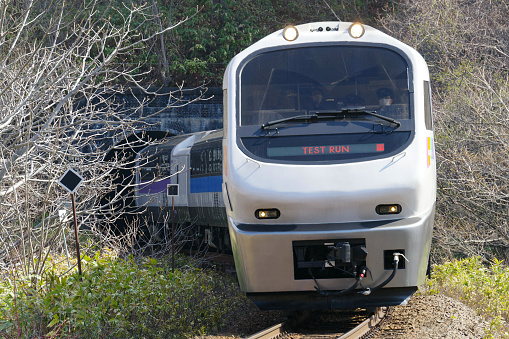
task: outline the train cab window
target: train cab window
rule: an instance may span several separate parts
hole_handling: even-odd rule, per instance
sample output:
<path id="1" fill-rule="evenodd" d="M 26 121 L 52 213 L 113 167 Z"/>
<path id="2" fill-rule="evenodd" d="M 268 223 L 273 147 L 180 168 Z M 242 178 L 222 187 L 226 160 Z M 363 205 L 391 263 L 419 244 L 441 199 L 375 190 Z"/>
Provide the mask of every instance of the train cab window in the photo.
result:
<path id="1" fill-rule="evenodd" d="M 241 72 L 241 91 L 240 124 L 245 126 L 262 124 L 267 121 L 288 117 L 297 114 L 309 114 L 309 112 L 324 110 L 340 110 L 354 107 L 372 110 L 384 115 L 399 119 L 410 119 L 407 62 L 399 54 L 389 49 L 373 47 L 324 46 L 320 47 L 281 50 L 260 54 L 246 63 Z"/>
<path id="2" fill-rule="evenodd" d="M 189 137 L 187 134 L 182 136 L 168 138 L 168 141 L 163 144 L 149 146 L 142 150 L 138 156 L 139 176 L 141 182 L 148 182 L 154 180 L 168 179 L 173 174 L 178 172 L 177 167 L 182 165 L 180 163 L 175 166 L 175 162 L 171 158 L 172 151 L 174 147 Z M 178 182 L 178 175 L 177 177 L 177 184 Z"/>
<path id="3" fill-rule="evenodd" d="M 424 81 L 424 101 L 425 117 L 425 121 L 426 129 L 431 130 L 433 130 L 432 117 L 432 113 L 431 92 L 430 85 L 429 81 Z"/>
<path id="4" fill-rule="evenodd" d="M 171 174 L 171 167 L 169 161 L 170 155 L 163 153 L 156 153 L 156 154 L 148 156 L 140 170 L 140 178 L 142 182 L 145 182 L 168 176 Z"/>
<path id="5" fill-rule="evenodd" d="M 315 46 L 264 52 L 255 56 L 246 62 L 239 73 L 240 81 L 239 111 L 237 121 L 238 144 L 243 149 L 256 157 L 277 162 L 351 161 L 384 156 L 402 149 L 411 140 L 414 125 L 410 102 L 411 84 L 409 62 L 394 50 L 378 46 Z"/>
<path id="6" fill-rule="evenodd" d="M 228 126 L 228 111 L 229 113 L 228 104 L 228 93 L 227 89 L 224 89 L 223 92 L 223 124 L 225 132 L 227 132 Z M 228 133 L 224 133 L 223 137 L 225 138 L 227 134 Z"/>

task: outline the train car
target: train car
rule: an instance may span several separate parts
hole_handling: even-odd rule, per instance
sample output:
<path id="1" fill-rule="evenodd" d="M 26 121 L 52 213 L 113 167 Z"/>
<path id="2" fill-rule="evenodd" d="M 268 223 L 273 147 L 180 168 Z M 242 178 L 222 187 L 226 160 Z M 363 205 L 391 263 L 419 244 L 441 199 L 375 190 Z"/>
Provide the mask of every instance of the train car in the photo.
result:
<path id="1" fill-rule="evenodd" d="M 189 191 L 189 200 L 188 204 L 190 212 L 190 216 L 196 231 L 195 234 L 199 235 L 199 242 L 223 252 L 231 252 L 228 228 L 227 230 L 226 211 L 222 195 L 222 146 L 223 130 L 217 130 L 209 133 L 193 145 L 190 152 Z"/>
<path id="2" fill-rule="evenodd" d="M 224 77 L 223 198 L 238 278 L 242 290 L 262 309 L 308 309 L 372 307 L 404 304 L 424 281 L 429 261 L 436 196 L 436 173 L 429 71 L 424 59 L 412 48 L 374 28 L 357 23 L 319 22 L 288 27 L 265 37 L 233 58 L 226 69 Z"/>
<path id="3" fill-rule="evenodd" d="M 164 142 L 146 147 L 137 155 L 136 164 L 137 171 L 136 180 L 136 206 L 145 209 L 143 224 L 147 227 L 148 235 L 153 243 L 161 242 L 168 234 L 168 230 L 172 220 L 172 212 L 174 223 L 188 230 L 189 236 L 197 246 L 207 246 L 226 252 L 231 251 L 226 219 L 226 212 L 222 196 L 222 130 L 216 130 L 171 137 Z"/>
<path id="4" fill-rule="evenodd" d="M 167 142 L 149 146 L 140 151 L 136 158 L 136 169 L 137 167 L 135 192 L 136 200 L 136 206 L 145 208 L 146 212 L 143 216 L 149 220 L 145 223 L 149 225 L 149 232 L 155 239 L 160 240 L 164 235 L 162 234 L 164 227 L 163 225 L 168 223 L 169 210 L 172 208 L 172 198 L 173 190 L 178 188 L 178 177 L 178 173 L 185 173 L 185 168 L 189 165 L 185 161 L 185 157 L 175 159 L 183 149 L 185 153 L 185 147 L 174 148 L 180 144 L 184 144 L 193 143 L 196 139 L 201 137 L 201 134 L 195 134 L 170 138 Z M 175 193 L 177 206 L 186 206 L 186 209 L 179 210 L 178 216 L 185 220 L 189 219 L 186 190 L 184 186 L 180 195 Z M 174 149 L 177 156 L 173 155 Z M 181 222 L 178 218 L 176 222 Z"/>

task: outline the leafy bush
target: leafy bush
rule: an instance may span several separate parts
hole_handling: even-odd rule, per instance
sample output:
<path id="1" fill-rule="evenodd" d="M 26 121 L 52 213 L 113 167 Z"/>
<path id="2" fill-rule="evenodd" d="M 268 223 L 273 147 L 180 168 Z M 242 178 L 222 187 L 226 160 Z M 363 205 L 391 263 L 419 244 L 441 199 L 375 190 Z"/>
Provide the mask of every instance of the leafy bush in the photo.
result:
<path id="1" fill-rule="evenodd" d="M 167 51 L 170 58 L 169 72 L 175 80 L 182 81 L 187 80 L 186 85 L 198 85 L 202 82 L 210 82 L 212 86 L 221 86 L 222 78 L 226 65 L 233 56 L 265 35 L 269 33 L 266 23 L 271 23 L 277 21 L 272 6 L 268 0 L 244 1 L 225 0 L 220 2 L 211 0 L 194 0 L 182 3 L 173 10 L 177 12 L 179 17 L 191 17 L 187 23 L 176 28 L 175 34 L 170 37 L 172 50 Z M 201 9 L 199 13 L 193 17 L 197 8 Z M 171 7 L 162 8 L 172 11 Z"/>
<path id="2" fill-rule="evenodd" d="M 477 310 L 480 315 L 491 320 L 491 327 L 490 331 L 495 333 L 488 333 L 488 337 L 495 334 L 503 336 L 509 337 L 509 326 L 507 322 L 509 319 L 509 300 L 508 296 L 509 286 L 509 267 L 503 265 L 502 261 L 494 259 L 490 266 L 485 266 L 480 257 L 467 258 L 467 259 L 448 262 L 442 265 L 435 266 L 432 275 L 432 280 L 428 281 L 428 294 L 443 293 L 457 299 L 461 300 L 466 304 Z"/>
<path id="3" fill-rule="evenodd" d="M 172 80 L 178 83 L 185 82 L 186 86 L 200 85 L 204 82 L 211 86 L 221 86 L 224 69 L 232 57 L 264 36 L 282 28 L 289 24 L 299 24 L 315 21 L 337 20 L 333 11 L 343 20 L 358 20 L 362 17 L 365 23 L 390 1 L 369 0 L 348 2 L 335 0 L 328 1 L 328 3 L 299 0 L 288 1 L 270 0 L 196 0 L 167 3 L 160 0 L 160 11 L 163 15 L 163 21 L 175 22 L 175 19 L 189 17 L 189 21 L 175 29 L 172 34 L 167 36 L 166 53 L 170 59 L 168 74 L 171 74 Z M 201 11 L 196 14 L 197 7 Z"/>
<path id="4" fill-rule="evenodd" d="M 182 266 L 173 272 L 165 262 L 152 259 L 144 259 L 139 262 L 130 257 L 124 260 L 97 252 L 95 257 L 84 257 L 84 273 L 81 278 L 75 271 L 65 275 L 66 265 L 55 263 L 55 259 L 48 265 L 49 269 L 43 277 L 22 277 L 14 275 L 4 278 L 0 284 L 0 328 L 6 336 L 32 337 L 44 335 L 50 337 L 123 338 L 128 337 L 135 338 L 168 337 L 176 338 L 202 335 L 215 328 L 222 326 L 228 314 L 234 310 L 237 304 L 243 302 L 243 297 L 238 293 L 234 282 L 214 272 L 204 271 Z"/>

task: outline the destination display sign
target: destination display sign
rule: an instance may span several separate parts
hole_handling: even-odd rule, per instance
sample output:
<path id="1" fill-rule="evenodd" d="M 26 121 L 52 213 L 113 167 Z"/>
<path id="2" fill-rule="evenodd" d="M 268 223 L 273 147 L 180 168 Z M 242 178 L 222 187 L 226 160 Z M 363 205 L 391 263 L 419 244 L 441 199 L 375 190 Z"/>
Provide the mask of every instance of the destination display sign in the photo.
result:
<path id="1" fill-rule="evenodd" d="M 372 143 L 370 144 L 356 144 L 334 145 L 304 146 L 278 147 L 267 147 L 267 157 L 273 157 L 298 156 L 328 155 L 352 154 L 371 153 L 384 152 L 385 148 L 385 143 Z"/>

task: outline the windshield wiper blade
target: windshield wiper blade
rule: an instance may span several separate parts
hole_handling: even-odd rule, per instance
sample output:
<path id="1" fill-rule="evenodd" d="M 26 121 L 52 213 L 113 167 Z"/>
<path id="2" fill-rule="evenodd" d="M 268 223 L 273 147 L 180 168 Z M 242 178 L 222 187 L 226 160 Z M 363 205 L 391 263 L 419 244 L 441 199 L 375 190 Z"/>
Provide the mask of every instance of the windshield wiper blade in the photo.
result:
<path id="1" fill-rule="evenodd" d="M 313 115 L 300 115 L 271 121 L 265 123 L 261 125 L 261 128 L 264 129 L 271 126 L 290 121 L 294 121 L 298 122 L 300 121 L 305 122 L 317 117 L 316 113 Z"/>
<path id="2" fill-rule="evenodd" d="M 280 119 L 267 122 L 261 125 L 262 130 L 268 127 L 282 123 L 291 121 L 294 122 L 315 122 L 320 119 L 335 119 L 342 118 L 344 119 L 350 116 L 369 115 L 396 125 L 395 129 L 400 127 L 401 123 L 394 119 L 384 116 L 378 114 L 372 111 L 368 111 L 360 109 L 344 109 L 341 111 L 325 111 L 315 112 L 311 115 L 301 115 Z"/>
<path id="3" fill-rule="evenodd" d="M 322 117 L 334 117 L 336 118 L 341 117 L 345 118 L 348 116 L 369 115 L 396 125 L 395 129 L 401 127 L 401 122 L 392 118 L 388 117 L 378 114 L 374 111 L 369 111 L 357 108 L 353 109 L 354 108 L 347 108 L 340 111 L 326 111 L 316 112 L 313 116 Z"/>
<path id="4" fill-rule="evenodd" d="M 339 112 L 327 112 L 321 111 L 323 112 L 315 112 L 309 115 L 302 115 L 294 116 L 277 120 L 270 121 L 263 124 L 261 126 L 262 129 L 266 129 L 268 127 L 279 124 L 292 121 L 293 122 L 304 122 L 311 123 L 316 122 L 320 119 L 336 119 L 341 117 L 345 118 L 345 116 L 339 115 L 332 115 Z"/>

